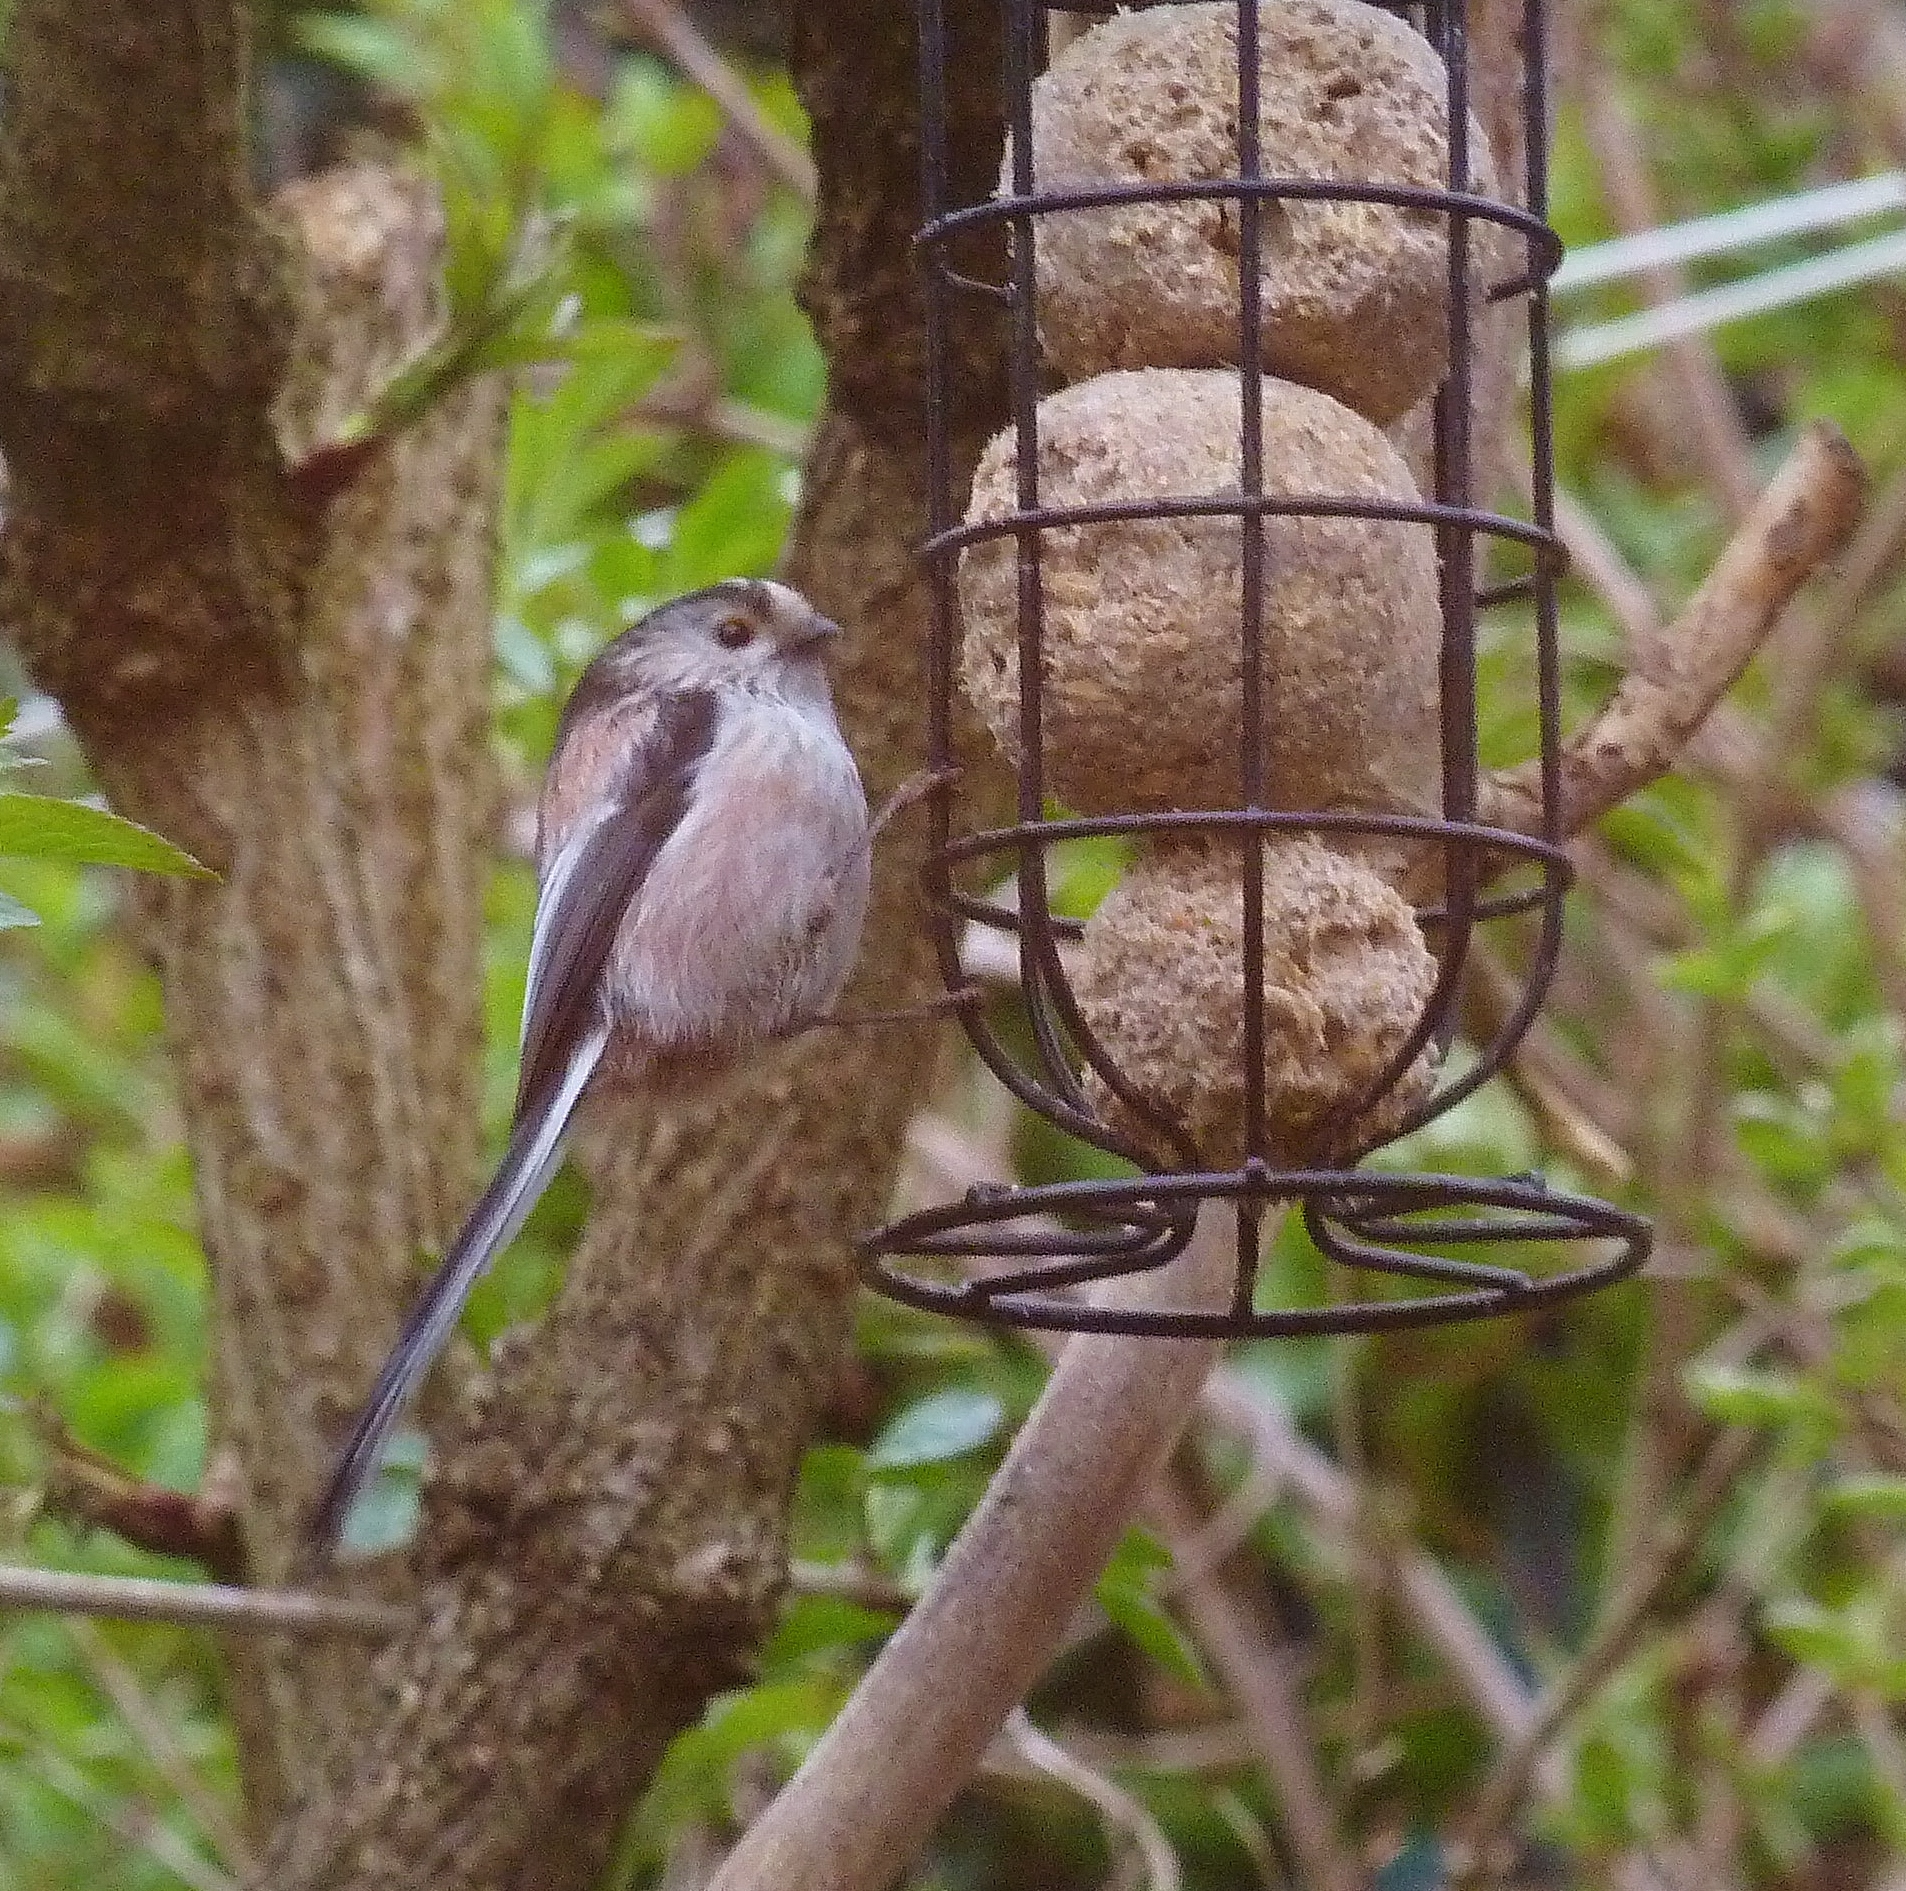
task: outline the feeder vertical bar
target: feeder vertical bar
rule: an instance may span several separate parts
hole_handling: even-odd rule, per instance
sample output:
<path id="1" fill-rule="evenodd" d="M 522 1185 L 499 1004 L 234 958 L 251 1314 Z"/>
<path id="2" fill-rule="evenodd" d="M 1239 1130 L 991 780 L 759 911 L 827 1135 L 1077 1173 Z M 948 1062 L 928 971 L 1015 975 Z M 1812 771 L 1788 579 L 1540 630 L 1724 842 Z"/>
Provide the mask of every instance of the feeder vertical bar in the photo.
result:
<path id="1" fill-rule="evenodd" d="M 1474 530 L 1464 519 L 1446 519 L 1436 528 L 1444 629 L 1440 670 L 1443 813 L 1452 822 L 1473 823 L 1477 804 L 1477 754 Z M 1448 373 L 1436 399 L 1436 498 L 1468 514 L 1474 507 L 1472 449 L 1473 383 L 1469 219 L 1461 209 L 1447 212 Z M 1453 1025 L 1473 926 L 1479 863 L 1472 843 L 1457 835 L 1446 843 L 1442 966 L 1433 1003 Z M 1462 192 L 1470 187 L 1469 102 L 1465 0 L 1442 0 L 1438 37 L 1447 77 L 1449 188 Z"/>
<path id="2" fill-rule="evenodd" d="M 926 386 L 924 408 L 929 537 L 936 538 L 954 524 L 953 483 L 946 391 L 949 376 L 947 263 L 937 223 L 946 210 L 945 181 L 947 173 L 946 34 L 942 0 L 918 0 L 922 215 L 925 238 L 922 248 Z M 927 659 L 929 768 L 942 771 L 956 765 L 952 727 L 954 622 L 954 560 L 942 551 L 927 560 L 930 619 Z M 951 885 L 945 854 L 951 835 L 954 792 L 950 787 L 929 796 L 929 845 L 922 871 L 923 893 L 936 921 L 932 928 L 942 983 L 954 989 L 961 978 L 957 934 L 950 920 Z"/>
<path id="3" fill-rule="evenodd" d="M 1554 468 L 1549 263 L 1528 243 L 1532 522 L 1546 535 L 1538 551 L 1534 580 L 1542 839 L 1554 848 L 1566 839 L 1561 826 L 1561 697 L 1557 587 L 1560 556 L 1554 533 Z M 1523 41 L 1527 208 L 1546 223 L 1548 208 L 1549 81 L 1544 0 L 1525 0 Z M 1549 985 L 1560 950 L 1567 875 L 1554 860 L 1544 862 L 1542 924 L 1528 984 L 1537 998 Z"/>
<path id="4" fill-rule="evenodd" d="M 1017 816 L 1022 825 L 1039 823 L 1044 817 L 1043 719 L 1044 602 L 1041 527 L 1023 523 L 1016 532 L 1019 758 L 1017 773 Z M 1016 507 L 1023 517 L 1039 507 L 1038 359 L 1035 214 L 1019 209 L 1010 221 L 1011 271 L 1010 392 L 1016 447 Z M 1076 1104 L 1077 1088 L 1045 994 L 1056 963 L 1043 843 L 1032 837 L 1020 846 L 1017 875 L 1021 992 L 1047 1079 Z M 1031 85 L 1043 36 L 1044 9 L 1026 0 L 1003 0 L 1004 104 L 1011 149 L 1010 188 L 1016 202 L 1031 198 L 1035 188 L 1031 127 Z"/>
<path id="5" fill-rule="evenodd" d="M 1265 797 L 1265 680 L 1263 674 L 1264 521 L 1257 507 L 1263 495 L 1261 201 L 1254 187 L 1262 177 L 1258 0 L 1237 0 L 1237 140 L 1239 175 L 1245 187 L 1239 195 L 1239 339 L 1241 534 L 1241 730 L 1240 787 L 1245 810 L 1261 810 Z M 1263 834 L 1255 825 L 1244 827 L 1242 940 L 1244 1099 L 1244 1146 L 1247 1168 L 1263 1173 L 1267 1146 L 1264 1039 Z M 1254 1294 L 1264 1198 L 1248 1193 L 1239 1197 L 1237 1211 L 1238 1272 L 1236 1313 L 1248 1313 Z"/>

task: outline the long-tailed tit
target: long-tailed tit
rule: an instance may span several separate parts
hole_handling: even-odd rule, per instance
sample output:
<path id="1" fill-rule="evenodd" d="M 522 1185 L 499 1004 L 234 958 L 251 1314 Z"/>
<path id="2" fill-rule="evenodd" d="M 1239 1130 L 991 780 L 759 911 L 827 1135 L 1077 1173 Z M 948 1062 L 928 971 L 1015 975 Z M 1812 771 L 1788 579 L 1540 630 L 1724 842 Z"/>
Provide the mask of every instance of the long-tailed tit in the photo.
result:
<path id="1" fill-rule="evenodd" d="M 311 1526 L 314 1550 L 328 1554 L 394 1423 L 448 1337 L 473 1284 L 513 1237 L 558 1167 L 577 1102 L 590 1087 L 674 1094 L 727 1068 L 752 1047 L 815 1020 L 836 1002 L 856 957 L 869 889 L 869 827 L 863 785 L 836 722 L 822 655 L 838 628 L 785 585 L 735 579 L 664 605 L 610 644 L 585 671 L 562 714 L 540 802 L 537 852 L 540 890 L 530 953 L 518 1095 L 509 1146 L 496 1173 L 413 1310 L 334 1469 Z"/>

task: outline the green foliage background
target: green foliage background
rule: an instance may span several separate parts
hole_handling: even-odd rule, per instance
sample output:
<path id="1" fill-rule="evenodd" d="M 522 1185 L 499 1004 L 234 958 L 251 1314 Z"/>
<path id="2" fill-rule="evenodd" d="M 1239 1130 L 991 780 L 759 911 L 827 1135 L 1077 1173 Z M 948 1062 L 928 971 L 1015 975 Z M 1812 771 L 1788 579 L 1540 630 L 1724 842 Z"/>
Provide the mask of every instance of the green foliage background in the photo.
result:
<path id="1" fill-rule="evenodd" d="M 342 72 L 393 121 L 442 180 L 451 211 L 453 300 L 470 350 L 438 375 L 519 361 L 496 622 L 497 738 L 512 799 L 529 794 L 566 687 L 606 636 L 678 590 L 772 566 L 784 537 L 823 366 L 792 300 L 806 218 L 697 93 L 647 54 L 618 53 L 593 93 L 564 71 L 542 10 L 527 0 L 378 0 L 351 12 L 283 16 L 281 84 Z M 1756 1427 L 1768 1440 L 1690 1576 L 1674 1621 L 1743 1583 L 1762 1693 L 1800 1660 L 1886 1720 L 1906 1692 L 1900 1543 L 1906 1480 L 1861 1444 L 1900 1384 L 1906 1292 L 1901 1036 L 1847 857 L 1825 838 L 1787 838 L 1742 871 L 1741 810 L 1706 777 L 1673 778 L 1605 824 L 1607 855 L 1674 918 L 1641 967 L 1668 1015 L 1713 1021 L 1729 1160 L 1705 1189 L 1672 1173 L 1674 1098 L 1642 1099 L 1632 1198 L 1664 1214 L 1668 1265 L 1802 1311 L 1818 1343 L 1807 1364 L 1722 1349 L 1695 1363 L 1685 1393 L 1709 1419 Z M 206 1286 L 153 979 L 129 944 L 126 884 L 71 859 L 0 858 L 0 893 L 42 921 L 0 940 L 0 1555 L 53 1567 L 190 1576 L 56 1517 L 40 1500 L 48 1440 L 61 1434 L 142 1478 L 189 1491 L 206 1469 L 201 1385 Z M 1622 1574 L 1606 1565 L 1652 1292 L 1633 1285 L 1545 1323 L 1364 1343 L 1246 1348 L 1239 1366 L 1316 1436 L 1343 1444 L 1347 1409 L 1378 1501 L 1450 1567 L 1480 1617 L 1534 1673 L 1567 1661 Z M 236 1800 L 214 1646 L 194 1632 L 0 1614 L 0 1891 L 216 1883 L 217 1823 L 178 1784 Z M 1574 1727 L 1567 1798 L 1540 1818 L 1564 1882 L 1594 1882 L 1599 1862 L 1696 1821 L 1703 1769 L 1727 1772 L 1755 1883 L 1853 1883 L 1906 1842 L 1906 1805 L 1885 1744 L 1837 1722 L 1778 1766 L 1755 1771 L 1704 1703 L 1690 1714 L 1685 1635 L 1644 1640 Z M 909 1590 L 925 1581 L 1043 1378 L 1025 1347 L 866 1305 L 857 1391 L 805 1464 L 797 1530 L 804 1559 L 862 1562 Z M 1266 1612 L 1302 1638 L 1331 1777 L 1386 1891 L 1440 1882 L 1435 1836 L 1476 1787 L 1489 1745 L 1423 1653 L 1382 1623 L 1382 1687 L 1371 1691 L 1370 1623 L 1354 1586 L 1296 1509 L 1272 1505 L 1246 1543 Z M 1668 216 L 1746 201 L 1885 163 L 1874 132 L 1772 82 L 1802 24 L 1785 0 L 1737 9 L 1725 60 L 1703 41 L 1712 12 L 1691 0 L 1623 0 L 1601 18 L 1597 73 L 1632 105 Z M 1160 1730 L 1220 1715 L 1162 1589 L 1159 1551 L 1135 1532 L 1100 1586 L 1101 1609 L 1033 1703 L 1042 1720 L 1097 1730 L 1106 1764 L 1160 1822 L 1195 1887 L 1258 1884 L 1276 1847 L 1274 1805 L 1247 1761 L 1177 1765 Z M 677 1747 L 629 1827 L 613 1881 L 648 1886 L 687 1844 L 719 1841 L 821 1732 L 895 1616 L 810 1594 L 790 1602 L 753 1686 L 723 1699 Z M 1882 477 L 1906 462 L 1906 299 L 1890 284 L 1741 324 L 1715 337 L 1721 360 L 1765 420 L 1754 450 L 1769 471 L 1804 418 L 1836 418 Z M 1637 363 L 1567 379 L 1558 410 L 1561 476 L 1662 601 L 1685 598 L 1726 535 L 1726 519 L 1696 470 L 1636 450 Z M 963 1802 L 919 1882 L 943 1887 L 1100 1884 L 1123 1854 L 1089 1807 L 1058 1786 L 1020 1777 L 986 1779 Z M 1902 603 L 1896 572 L 1866 607 L 1790 785 L 1816 800 L 1895 768 L 1901 707 L 1878 682 Z M 1499 1173 L 1541 1166 L 1559 1182 L 1607 1192 L 1498 1084 L 1390 1158 L 1410 1166 Z M 490 896 L 488 1128 L 501 1142 L 534 888 L 525 864 L 500 859 Z M 566 1179 L 471 1308 L 477 1343 L 544 1304 L 583 1207 Z M 1485 743 L 1496 760 L 1528 752 L 1526 626 L 1496 623 L 1485 656 Z M 1586 588 L 1570 587 L 1565 627 L 1569 716 L 1579 719 L 1619 674 L 1620 632 Z M 1580 114 L 1562 114 L 1553 218 L 1573 243 L 1612 232 Z M 1611 1002 L 1577 987 L 1553 1013 L 1564 1042 L 1600 1068 Z M 1322 1264 L 1297 1231 L 1279 1239 L 1269 1284 L 1299 1299 L 1323 1291 Z M 51 793 L 86 787 L 57 731 L 25 739 Z M 1028 1123 L 1017 1139 L 1026 1174 L 1063 1174 L 1083 1158 Z M 749 80 L 766 116 L 798 136 L 801 115 L 783 74 L 763 66 Z M 1769 1253 L 1753 1205 L 1801 1230 L 1803 1259 Z M 1089 852 L 1071 864 L 1074 903 L 1090 906 L 1110 868 Z M 1247 1469 L 1215 1449 L 1201 1468 L 1217 1491 Z M 403 1527 L 401 1477 L 371 1527 Z M 1771 680 L 1755 673 L 1739 700 L 1764 709 Z"/>

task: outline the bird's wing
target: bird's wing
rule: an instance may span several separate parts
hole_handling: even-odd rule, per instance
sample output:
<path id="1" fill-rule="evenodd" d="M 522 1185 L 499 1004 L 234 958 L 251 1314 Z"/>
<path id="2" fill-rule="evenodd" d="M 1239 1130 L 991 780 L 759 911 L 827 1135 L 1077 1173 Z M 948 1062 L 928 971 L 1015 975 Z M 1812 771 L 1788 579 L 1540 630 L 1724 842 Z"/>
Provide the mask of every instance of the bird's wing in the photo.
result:
<path id="1" fill-rule="evenodd" d="M 543 880 L 531 949 L 517 1105 L 519 1119 L 566 1067 L 568 1049 L 589 1027 L 596 1013 L 603 969 L 622 922 L 638 897 L 648 869 L 686 812 L 695 773 L 713 742 L 718 703 L 710 692 L 689 689 L 667 698 L 607 814 L 580 821 L 552 860 Z"/>
<path id="2" fill-rule="evenodd" d="M 598 1023 L 574 1048 L 560 1078 L 531 1111 L 519 1113 L 506 1153 L 495 1175 L 412 1310 L 334 1467 L 314 1514 L 309 1541 L 320 1561 L 334 1549 L 351 1507 L 373 1473 L 386 1438 L 454 1328 L 465 1300 L 488 1265 L 511 1241 L 560 1164 L 564 1139 L 578 1097 L 601 1057 L 608 1035 L 607 1023 Z"/>
<path id="3" fill-rule="evenodd" d="M 574 1107 L 607 1046 L 610 1025 L 596 1003 L 604 965 L 624 916 L 638 896 L 647 869 L 686 811 L 696 769 L 712 744 L 717 702 L 706 692 L 687 691 L 669 698 L 603 811 L 578 822 L 544 874 L 532 946 L 521 1076 L 512 1134 L 502 1163 L 408 1318 L 320 1498 L 310 1532 L 311 1547 L 320 1560 L 334 1548 L 353 1503 L 374 1470 L 385 1439 L 451 1333 L 472 1287 L 515 1235 L 559 1165 Z"/>

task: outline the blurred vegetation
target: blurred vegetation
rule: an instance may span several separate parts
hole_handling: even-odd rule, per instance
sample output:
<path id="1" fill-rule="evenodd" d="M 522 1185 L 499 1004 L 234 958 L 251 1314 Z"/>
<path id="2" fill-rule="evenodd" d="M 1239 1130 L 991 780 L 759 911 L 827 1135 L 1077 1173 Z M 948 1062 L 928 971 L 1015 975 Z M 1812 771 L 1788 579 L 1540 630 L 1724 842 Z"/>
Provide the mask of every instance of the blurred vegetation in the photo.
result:
<path id="1" fill-rule="evenodd" d="M 1735 697 L 1748 730 L 1784 734 L 1758 790 L 1708 755 L 1609 819 L 1592 845 L 1543 1045 L 1550 1085 L 1496 1083 L 1385 1160 L 1483 1174 L 1533 1169 L 1657 1214 L 1663 1238 L 1653 1278 L 1534 1322 L 1243 1349 L 1236 1371 L 1355 1477 L 1367 1518 L 1353 1555 L 1298 1502 L 1264 1497 L 1225 1570 L 1277 1659 L 1296 1662 L 1342 1827 L 1386 1891 L 1443 1883 L 1442 1841 L 1473 1802 L 1496 1749 L 1383 1580 L 1406 1542 L 1433 1554 L 1532 1687 L 1587 1647 L 1695 1456 L 1744 1431 L 1741 1464 L 1653 1605 L 1563 1733 L 1560 1781 L 1530 1811 L 1530 1882 L 1600 1884 L 1640 1857 L 1675 1885 L 1709 1852 L 1729 1885 L 1882 1885 L 1906 1856 L 1906 1411 L 1906 1136 L 1901 1127 L 1902 564 L 1893 545 L 1835 637 L 1824 686 L 1792 727 L 1778 647 Z M 488 1128 L 501 1144 L 533 897 L 519 823 L 567 687 L 599 643 L 662 598 L 777 558 L 824 372 L 794 303 L 807 209 L 711 102 L 651 52 L 608 43 L 582 13 L 511 0 L 375 0 L 352 11 L 278 15 L 264 144 L 274 171 L 357 153 L 431 165 L 450 204 L 452 302 L 482 345 L 449 371 L 519 360 L 496 615 L 497 739 L 508 785 L 490 913 Z M 204 1276 L 155 990 L 127 926 L 136 887 L 69 859 L 0 858 L 0 896 L 39 915 L 0 946 L 0 1558 L 57 1568 L 192 1576 L 64 1517 L 48 1471 L 76 1447 L 178 1491 L 204 1475 Z M 213 1642 L 196 1632 L 0 1612 L 0 1891 L 217 1885 L 235 1867 L 233 1761 Z M 1618 0 L 1581 25 L 1557 133 L 1554 221 L 1577 244 L 1619 227 L 1583 76 L 1630 112 L 1661 217 L 1673 219 L 1887 166 L 1906 130 L 1809 53 L 1807 10 L 1784 1 Z M 1030 1347 L 867 1303 L 828 1439 L 809 1452 L 798 1501 L 797 1554 L 917 1589 L 968 1511 L 1045 1372 Z M 1032 1712 L 1146 1810 L 1197 1888 L 1288 1882 L 1276 1800 L 1172 1600 L 1164 1551 L 1134 1531 Z M 614 1883 L 686 1883 L 800 1758 L 897 1618 L 861 1595 L 797 1594 L 746 1687 L 680 1740 L 627 1828 Z M 1557 407 L 1559 476 L 1662 608 L 1686 598 L 1728 531 L 1719 484 L 1669 417 L 1657 361 L 1631 358 L 1563 381 Z M 1751 456 L 1764 474 L 1805 418 L 1836 418 L 1885 482 L 1906 470 L 1906 291 L 1894 281 L 1727 327 L 1711 343 Z M 1001 1764 L 966 1794 L 916 1882 L 946 1889 L 1139 1883 L 1130 1848 L 1077 1793 L 1025 1766 Z M 564 1181 L 471 1308 L 477 1343 L 543 1305 L 583 1207 Z M 1572 719 L 1618 676 L 1627 633 L 1593 588 L 1571 583 L 1563 628 Z M 1039 1178 L 1078 1170 L 1080 1151 L 983 1103 L 968 1072 L 951 1078 L 942 1115 Z M 1493 756 L 1528 750 L 1526 624 L 1490 627 L 1483 726 Z M 58 724 L 29 705 L 25 752 L 53 794 L 87 787 Z M 1217 1505 L 1257 1474 L 1238 1445 L 1208 1439 L 1186 1467 Z M 1324 1266 L 1295 1227 L 1278 1238 L 1266 1290 L 1314 1298 Z M 781 71 L 744 65 L 764 121 L 798 138 L 801 114 Z M 1613 289 L 1567 308 L 1573 322 L 1638 305 Z M 1104 890 L 1104 858 L 1074 863 L 1075 905 Z"/>

